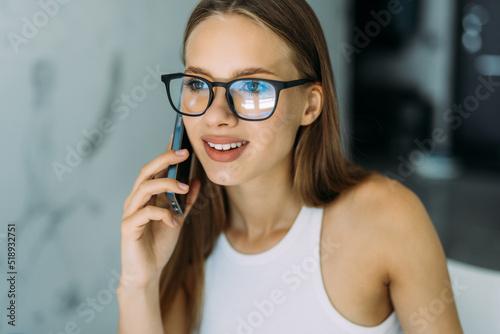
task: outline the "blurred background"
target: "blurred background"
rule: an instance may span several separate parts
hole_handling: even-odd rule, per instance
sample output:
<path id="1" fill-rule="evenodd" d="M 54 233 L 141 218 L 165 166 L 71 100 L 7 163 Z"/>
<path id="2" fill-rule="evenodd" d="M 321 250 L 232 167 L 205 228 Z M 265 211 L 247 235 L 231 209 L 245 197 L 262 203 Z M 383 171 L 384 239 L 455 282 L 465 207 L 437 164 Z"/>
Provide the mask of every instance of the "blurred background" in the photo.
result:
<path id="1" fill-rule="evenodd" d="M 168 104 L 159 75 L 183 70 L 180 55 L 183 31 L 189 14 L 198 1 L 88 1 L 52 0 L 28 1 L 0 0 L 0 214 L 0 292 L 3 311 L 0 333 L 115 333 L 117 328 L 118 308 L 115 289 L 120 275 L 120 226 L 123 203 L 141 167 L 165 150 L 173 126 L 174 114 Z M 415 192 L 425 205 L 443 243 L 463 327 L 466 333 L 500 333 L 500 141 L 500 47 L 497 36 L 500 26 L 500 2 L 493 0 L 308 0 L 321 21 L 331 52 L 345 134 L 345 148 L 355 161 L 401 182 Z M 16 269 L 17 273 L 16 328 L 7 326 L 7 233 L 9 223 L 16 228 Z"/>

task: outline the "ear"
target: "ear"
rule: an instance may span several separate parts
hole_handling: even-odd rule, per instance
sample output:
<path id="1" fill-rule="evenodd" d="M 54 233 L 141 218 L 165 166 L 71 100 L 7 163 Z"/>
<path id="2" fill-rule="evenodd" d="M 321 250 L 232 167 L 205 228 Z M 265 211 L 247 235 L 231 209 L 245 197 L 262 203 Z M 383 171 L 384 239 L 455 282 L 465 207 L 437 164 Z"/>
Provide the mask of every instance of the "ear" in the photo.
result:
<path id="1" fill-rule="evenodd" d="M 323 107 L 323 90 L 322 86 L 320 82 L 316 82 L 311 86 L 307 88 L 307 99 L 305 108 L 302 117 L 300 125 L 309 125 L 315 121 L 322 111 Z"/>

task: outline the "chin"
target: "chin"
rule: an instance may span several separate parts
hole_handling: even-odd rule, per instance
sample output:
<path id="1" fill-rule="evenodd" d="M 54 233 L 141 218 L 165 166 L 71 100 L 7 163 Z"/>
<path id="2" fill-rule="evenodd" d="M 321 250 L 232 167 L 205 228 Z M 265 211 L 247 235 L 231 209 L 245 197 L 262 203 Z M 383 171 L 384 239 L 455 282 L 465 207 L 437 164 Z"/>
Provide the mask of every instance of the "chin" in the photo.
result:
<path id="1" fill-rule="evenodd" d="M 213 172 L 206 171 L 207 176 L 209 180 L 215 184 L 223 186 L 232 186 L 237 185 L 242 183 L 241 176 L 234 173 L 232 173 L 228 170 L 220 170 L 218 171 L 211 171 Z"/>
<path id="2" fill-rule="evenodd" d="M 208 167 L 202 163 L 202 166 L 209 180 L 215 184 L 223 186 L 234 186 L 239 185 L 245 182 L 252 177 L 249 174 L 249 169 L 244 167 L 239 164 L 228 164 L 223 167 L 219 166 L 217 167 L 208 165 Z"/>

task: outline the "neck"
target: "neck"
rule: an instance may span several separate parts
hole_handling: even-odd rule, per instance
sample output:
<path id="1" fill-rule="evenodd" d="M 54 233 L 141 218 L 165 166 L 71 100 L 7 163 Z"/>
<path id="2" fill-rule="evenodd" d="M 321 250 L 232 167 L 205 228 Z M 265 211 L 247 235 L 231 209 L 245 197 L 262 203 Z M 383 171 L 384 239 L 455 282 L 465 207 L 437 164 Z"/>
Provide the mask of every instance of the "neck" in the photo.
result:
<path id="1" fill-rule="evenodd" d="M 294 222 L 302 206 L 301 202 L 294 194 L 292 190 L 291 169 L 291 154 L 284 162 L 272 170 L 262 175 L 243 184 L 235 186 L 226 186 L 226 192 L 228 197 L 230 218 L 230 230 L 239 234 L 245 239 L 249 241 L 264 238 L 279 230 L 289 229 Z"/>

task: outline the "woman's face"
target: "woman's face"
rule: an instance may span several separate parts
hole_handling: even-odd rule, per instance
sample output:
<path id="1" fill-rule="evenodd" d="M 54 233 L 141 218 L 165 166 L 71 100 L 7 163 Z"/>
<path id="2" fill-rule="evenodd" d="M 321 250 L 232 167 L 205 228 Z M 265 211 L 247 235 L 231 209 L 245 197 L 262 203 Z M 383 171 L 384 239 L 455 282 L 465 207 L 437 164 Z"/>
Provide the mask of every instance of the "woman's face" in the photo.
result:
<path id="1" fill-rule="evenodd" d="M 282 90 L 274 114 L 265 121 L 246 121 L 238 118 L 232 113 L 225 96 L 225 89 L 221 87 L 214 87 L 215 97 L 209 109 L 201 116 L 196 117 L 182 116 L 193 148 L 210 180 L 214 183 L 227 186 L 240 184 L 261 176 L 271 177 L 291 166 L 291 151 L 299 126 L 313 122 L 306 115 L 307 92 L 306 85 Z M 221 17 L 215 16 L 202 22 L 193 30 L 186 44 L 186 74 L 198 75 L 211 81 L 226 82 L 239 78 L 256 78 L 286 81 L 301 79 L 289 58 L 287 46 L 275 35 L 242 15 L 226 15 Z M 213 149 L 210 144 L 232 144 L 244 143 L 241 147 L 226 151 L 217 150 L 218 145 Z"/>

